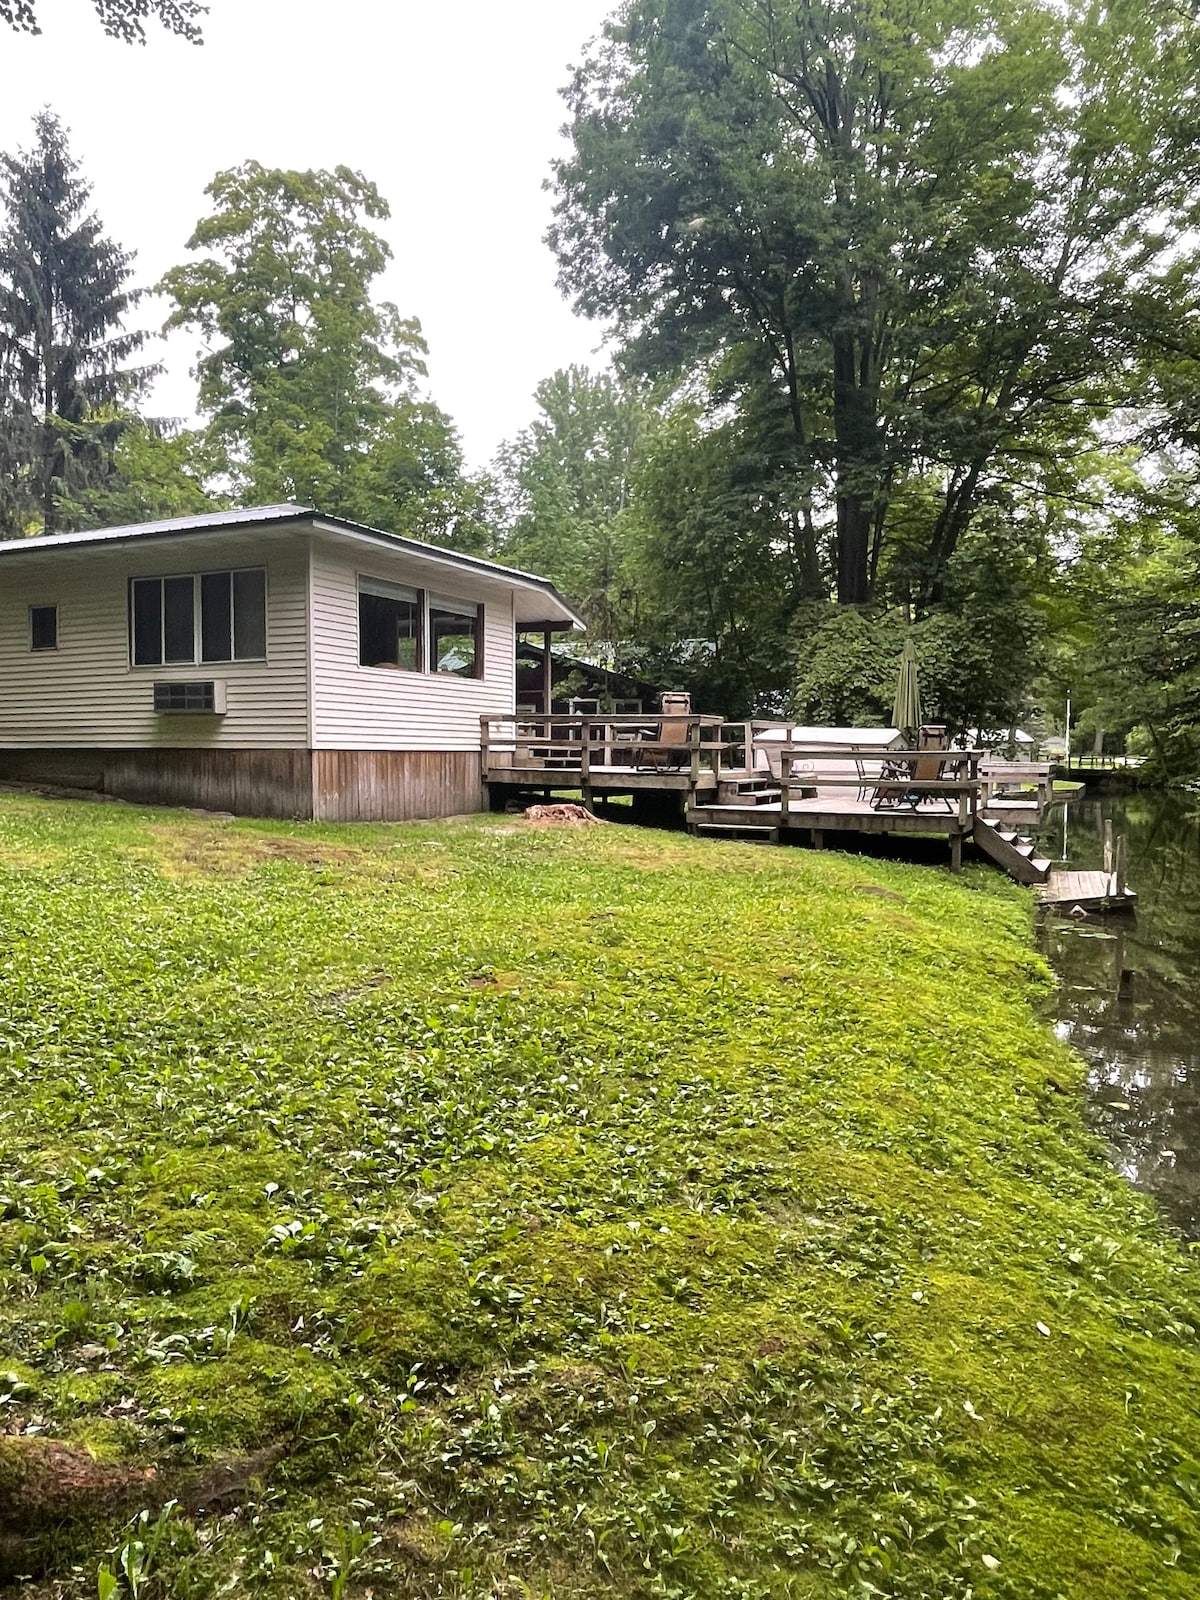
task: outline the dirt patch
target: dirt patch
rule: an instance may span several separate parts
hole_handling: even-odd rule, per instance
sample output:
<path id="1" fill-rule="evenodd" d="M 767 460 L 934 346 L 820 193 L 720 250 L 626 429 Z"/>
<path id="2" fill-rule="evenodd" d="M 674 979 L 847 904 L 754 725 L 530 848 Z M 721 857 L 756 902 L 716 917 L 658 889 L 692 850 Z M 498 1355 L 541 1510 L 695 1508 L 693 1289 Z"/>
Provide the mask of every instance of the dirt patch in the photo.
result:
<path id="1" fill-rule="evenodd" d="M 158 825 L 146 829 L 161 847 L 158 859 L 164 869 L 177 875 L 240 874 L 266 863 L 285 862 L 321 869 L 360 865 L 365 857 L 361 849 L 283 835 L 270 835 L 228 830 L 217 833 L 199 833 L 186 828 Z"/>
<path id="2" fill-rule="evenodd" d="M 9 1436 L 0 1439 L 0 1581 L 38 1569 L 38 1539 L 51 1527 L 142 1508 L 154 1509 L 175 1498 L 192 1515 L 218 1510 L 245 1497 L 255 1483 L 284 1457 L 287 1449 L 279 1444 L 250 1456 L 231 1458 L 198 1469 L 97 1461 L 83 1448 L 55 1440 Z"/>
<path id="3" fill-rule="evenodd" d="M 598 824 L 601 820 L 582 806 L 570 803 L 533 805 L 525 810 L 524 817 L 529 824 L 540 827 L 589 825 Z"/>
<path id="4" fill-rule="evenodd" d="M 906 904 L 906 897 L 899 893 L 881 886 L 868 884 L 858 884 L 853 886 L 854 892 L 879 898 L 895 901 Z"/>

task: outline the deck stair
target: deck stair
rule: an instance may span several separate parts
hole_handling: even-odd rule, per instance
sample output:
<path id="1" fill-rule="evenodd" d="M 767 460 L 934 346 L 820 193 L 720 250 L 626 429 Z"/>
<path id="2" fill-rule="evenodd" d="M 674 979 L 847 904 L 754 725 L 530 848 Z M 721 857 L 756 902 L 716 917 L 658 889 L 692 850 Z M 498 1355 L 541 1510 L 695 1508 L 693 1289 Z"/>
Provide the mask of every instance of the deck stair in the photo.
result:
<path id="1" fill-rule="evenodd" d="M 1038 854 L 1034 842 L 986 813 L 980 813 L 974 820 L 973 839 L 977 846 L 1019 883 L 1030 886 L 1046 884 L 1050 876 L 1051 862 Z"/>
<path id="2" fill-rule="evenodd" d="M 759 825 L 748 822 L 701 822 L 694 824 L 692 831 L 696 836 L 726 840 L 732 842 L 775 844 L 779 841 L 780 831 L 778 827 L 768 824 Z"/>
<path id="3" fill-rule="evenodd" d="M 781 796 L 780 786 L 767 774 L 743 775 L 731 774 L 722 776 L 719 782 L 717 800 L 719 804 L 753 806 L 779 803 Z"/>

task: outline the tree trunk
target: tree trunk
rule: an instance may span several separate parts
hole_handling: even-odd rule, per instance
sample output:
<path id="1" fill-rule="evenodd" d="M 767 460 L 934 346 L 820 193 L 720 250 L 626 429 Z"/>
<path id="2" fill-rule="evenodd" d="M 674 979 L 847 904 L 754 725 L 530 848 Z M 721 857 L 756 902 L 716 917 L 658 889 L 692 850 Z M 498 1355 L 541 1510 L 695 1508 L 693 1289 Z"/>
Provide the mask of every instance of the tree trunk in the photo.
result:
<path id="1" fill-rule="evenodd" d="M 865 605 L 870 600 L 869 553 L 872 524 L 871 509 L 860 495 L 839 493 L 837 501 L 837 600 L 840 605 Z"/>
<path id="2" fill-rule="evenodd" d="M 861 485 L 872 482 L 879 460 L 875 394 L 870 387 L 861 383 L 853 336 L 840 334 L 833 340 L 833 419 L 837 455 L 836 478 L 837 520 L 837 600 L 840 605 L 861 605 L 871 600 L 870 553 L 874 524 L 875 496 L 863 494 Z M 846 319 L 853 316 L 853 296 L 847 291 Z M 882 482 L 874 481 L 876 493 L 882 492 Z"/>

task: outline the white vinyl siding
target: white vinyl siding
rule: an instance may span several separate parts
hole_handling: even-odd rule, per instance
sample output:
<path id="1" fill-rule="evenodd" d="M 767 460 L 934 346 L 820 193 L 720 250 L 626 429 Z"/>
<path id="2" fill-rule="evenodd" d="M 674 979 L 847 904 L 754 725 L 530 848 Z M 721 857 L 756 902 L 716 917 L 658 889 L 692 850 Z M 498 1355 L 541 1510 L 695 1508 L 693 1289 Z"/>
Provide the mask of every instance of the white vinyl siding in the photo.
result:
<path id="1" fill-rule="evenodd" d="M 305 531 L 267 528 L 260 533 L 201 534 L 115 546 L 63 547 L 37 555 L 8 557 L 0 571 L 0 745 L 16 748 L 305 748 L 309 744 L 307 630 L 308 541 Z M 129 580 L 239 568 L 250 564 L 267 568 L 267 660 L 132 667 L 129 661 Z M 173 715 L 153 711 L 154 682 L 220 678 L 226 685 L 227 710 L 223 716 Z M 30 652 L 30 605 L 58 605 L 58 649 L 52 652 Z"/>
<path id="2" fill-rule="evenodd" d="M 345 546 L 315 537 L 312 544 L 312 744 L 314 749 L 349 750 L 471 751 L 480 748 L 480 716 L 512 712 L 515 699 L 515 641 L 512 588 L 502 581 L 366 546 Z M 483 677 L 473 679 L 449 674 L 363 666 L 359 665 L 358 594 L 360 579 L 416 588 L 484 608 Z"/>

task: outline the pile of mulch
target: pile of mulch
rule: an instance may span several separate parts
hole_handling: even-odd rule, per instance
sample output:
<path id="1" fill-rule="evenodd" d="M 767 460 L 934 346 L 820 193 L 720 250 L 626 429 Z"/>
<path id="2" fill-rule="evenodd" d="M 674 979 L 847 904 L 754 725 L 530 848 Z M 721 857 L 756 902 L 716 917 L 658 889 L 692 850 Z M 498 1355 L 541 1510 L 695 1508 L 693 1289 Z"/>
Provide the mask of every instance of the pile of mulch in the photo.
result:
<path id="1" fill-rule="evenodd" d="M 581 805 L 568 803 L 534 805 L 526 809 L 523 814 L 528 823 L 541 827 L 587 825 L 598 823 L 600 819 Z"/>

